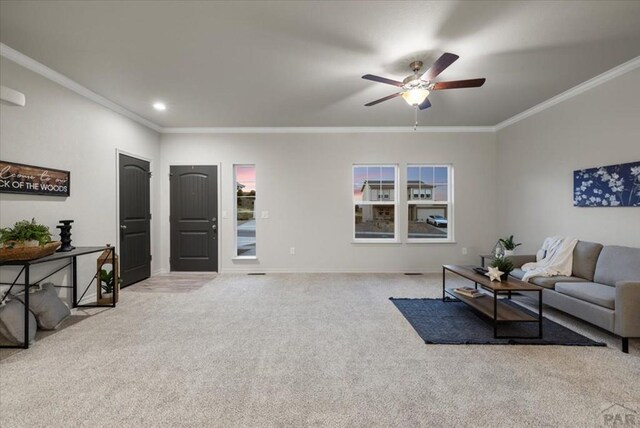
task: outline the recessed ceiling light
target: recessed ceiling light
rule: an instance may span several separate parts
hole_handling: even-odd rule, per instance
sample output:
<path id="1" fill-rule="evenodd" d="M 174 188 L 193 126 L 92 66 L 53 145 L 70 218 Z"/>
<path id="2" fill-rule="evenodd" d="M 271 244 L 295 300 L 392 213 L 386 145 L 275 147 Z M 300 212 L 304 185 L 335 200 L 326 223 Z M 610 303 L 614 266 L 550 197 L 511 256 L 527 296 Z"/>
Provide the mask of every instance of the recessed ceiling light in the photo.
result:
<path id="1" fill-rule="evenodd" d="M 158 110 L 159 111 L 164 111 L 166 110 L 166 106 L 164 103 L 160 102 L 155 102 L 153 105 L 154 109 Z"/>

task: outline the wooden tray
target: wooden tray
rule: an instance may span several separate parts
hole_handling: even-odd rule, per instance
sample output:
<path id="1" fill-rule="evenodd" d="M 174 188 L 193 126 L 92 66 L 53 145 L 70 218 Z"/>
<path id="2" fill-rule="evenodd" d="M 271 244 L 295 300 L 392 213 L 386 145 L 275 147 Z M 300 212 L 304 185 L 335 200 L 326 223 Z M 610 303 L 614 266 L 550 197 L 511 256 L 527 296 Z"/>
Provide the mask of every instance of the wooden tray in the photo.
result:
<path id="1" fill-rule="evenodd" d="M 32 260 L 47 256 L 52 254 L 60 247 L 61 243 L 60 241 L 54 241 L 42 246 L 21 247 L 9 248 L 0 248 L 0 261 L 23 261 Z"/>

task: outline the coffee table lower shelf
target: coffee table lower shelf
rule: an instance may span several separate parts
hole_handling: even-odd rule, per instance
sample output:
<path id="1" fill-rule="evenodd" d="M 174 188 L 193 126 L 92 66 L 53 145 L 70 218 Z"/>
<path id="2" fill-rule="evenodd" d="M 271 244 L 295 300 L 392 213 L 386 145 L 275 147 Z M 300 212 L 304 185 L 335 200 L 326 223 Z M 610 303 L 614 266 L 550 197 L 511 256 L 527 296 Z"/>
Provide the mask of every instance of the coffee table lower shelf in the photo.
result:
<path id="1" fill-rule="evenodd" d="M 494 331 L 494 338 L 512 338 L 510 339 L 542 338 L 542 317 L 536 317 L 503 302 L 497 298 L 497 294 L 492 297 L 488 294 L 478 297 L 473 298 L 457 292 L 452 288 L 445 288 L 446 293 L 454 297 L 454 299 L 446 297 L 444 301 L 454 301 L 459 300 L 488 318 L 493 323 Z M 516 322 L 528 322 L 539 323 L 539 336 L 515 336 L 511 335 L 505 336 L 498 335 L 497 328 L 499 324 L 513 323 Z"/>
<path id="2" fill-rule="evenodd" d="M 494 315 L 494 300 L 490 295 L 486 294 L 480 297 L 473 298 L 457 292 L 452 288 L 447 288 L 445 292 L 485 315 L 493 319 Z M 538 322 L 538 318 L 501 301 L 503 299 L 496 299 L 496 321 L 501 322 Z"/>

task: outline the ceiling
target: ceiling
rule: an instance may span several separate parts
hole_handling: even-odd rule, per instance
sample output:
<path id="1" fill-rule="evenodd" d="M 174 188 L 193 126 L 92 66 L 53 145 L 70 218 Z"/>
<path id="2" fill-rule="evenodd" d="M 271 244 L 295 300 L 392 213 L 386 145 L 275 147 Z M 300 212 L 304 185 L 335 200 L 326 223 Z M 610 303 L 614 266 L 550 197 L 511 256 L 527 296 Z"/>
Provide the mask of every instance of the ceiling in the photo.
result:
<path id="1" fill-rule="evenodd" d="M 367 108 L 363 104 L 394 92 L 394 87 L 360 79 L 367 72 L 400 80 L 410 74 L 409 63 L 417 58 L 425 62 L 425 68 L 444 52 L 455 52 L 461 58 L 439 76 L 439 81 L 486 77 L 488 82 L 481 88 L 441 91 L 430 94 L 433 107 L 419 113 L 420 126 L 492 126 L 640 55 L 640 1 L 532 2 L 499 1 L 445 2 L 267 2 L 27 1 L 0 1 L 0 41 L 162 127 L 291 127 L 408 126 L 413 124 L 413 110 L 400 98 Z M 164 112 L 153 111 L 153 101 L 164 100 L 169 108 Z"/>

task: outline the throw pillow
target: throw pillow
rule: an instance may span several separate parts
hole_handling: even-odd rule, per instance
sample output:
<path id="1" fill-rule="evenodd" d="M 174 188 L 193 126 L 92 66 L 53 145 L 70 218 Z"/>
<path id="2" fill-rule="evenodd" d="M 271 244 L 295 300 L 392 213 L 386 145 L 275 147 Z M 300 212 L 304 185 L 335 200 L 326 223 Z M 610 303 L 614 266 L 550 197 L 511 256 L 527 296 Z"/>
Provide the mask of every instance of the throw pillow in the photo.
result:
<path id="1" fill-rule="evenodd" d="M 25 306 L 20 300 L 11 300 L 0 307 L 0 334 L 14 344 L 23 344 L 24 340 L 25 327 Z M 29 330 L 28 340 L 31 344 L 35 338 L 37 328 L 35 316 L 28 310 L 29 324 Z"/>
<path id="2" fill-rule="evenodd" d="M 36 318 L 38 327 L 45 330 L 53 330 L 63 321 L 70 316 L 70 310 L 57 295 L 55 287 L 52 283 L 47 283 L 42 285 L 40 290 L 33 292 L 29 295 L 29 306 Z M 24 297 L 22 294 L 16 297 L 22 301 Z"/>

